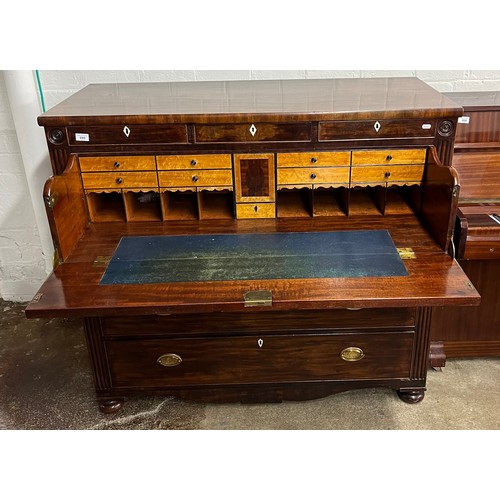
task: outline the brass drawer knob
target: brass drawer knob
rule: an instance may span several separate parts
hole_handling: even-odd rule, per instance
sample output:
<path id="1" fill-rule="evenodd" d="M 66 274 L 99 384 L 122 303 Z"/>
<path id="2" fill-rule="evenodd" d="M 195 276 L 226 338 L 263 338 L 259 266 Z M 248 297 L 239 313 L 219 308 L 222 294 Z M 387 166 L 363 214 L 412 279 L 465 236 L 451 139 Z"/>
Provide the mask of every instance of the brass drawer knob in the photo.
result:
<path id="1" fill-rule="evenodd" d="M 390 161 L 394 158 L 390 155 L 387 155 L 386 157 L 386 161 Z"/>
<path id="2" fill-rule="evenodd" d="M 196 175 L 192 177 L 192 180 L 193 182 L 197 182 L 199 180 L 198 175 L 197 177 Z"/>
<path id="3" fill-rule="evenodd" d="M 193 159 L 192 161 L 191 159 L 191 165 L 193 166 L 197 165 L 197 160 Z"/>
<path id="4" fill-rule="evenodd" d="M 341 351 L 340 356 L 344 361 L 353 362 L 361 360 L 364 356 L 364 353 L 362 349 L 357 347 L 347 347 Z"/>
<path id="5" fill-rule="evenodd" d="M 387 171 L 386 173 L 385 171 L 385 178 L 389 178 L 391 176 L 391 172 Z"/>
<path id="6" fill-rule="evenodd" d="M 179 355 L 171 353 L 167 353 L 169 354 L 164 354 L 157 359 L 157 362 L 166 367 L 173 367 L 179 365 L 183 361 L 181 357 Z"/>
<path id="7" fill-rule="evenodd" d="M 120 164 L 117 160 L 115 163 L 114 161 L 113 167 L 116 168 L 120 167 Z"/>
<path id="8" fill-rule="evenodd" d="M 117 178 L 116 180 L 116 184 L 121 184 L 123 183 L 123 179 L 121 178 Z"/>
<path id="9" fill-rule="evenodd" d="M 311 163 L 313 163 L 313 164 L 317 162 L 317 158 L 316 157 L 312 157 L 311 159 Z"/>
<path id="10" fill-rule="evenodd" d="M 317 177 L 315 173 L 312 173 L 310 176 L 311 179 L 316 179 L 316 177 Z"/>

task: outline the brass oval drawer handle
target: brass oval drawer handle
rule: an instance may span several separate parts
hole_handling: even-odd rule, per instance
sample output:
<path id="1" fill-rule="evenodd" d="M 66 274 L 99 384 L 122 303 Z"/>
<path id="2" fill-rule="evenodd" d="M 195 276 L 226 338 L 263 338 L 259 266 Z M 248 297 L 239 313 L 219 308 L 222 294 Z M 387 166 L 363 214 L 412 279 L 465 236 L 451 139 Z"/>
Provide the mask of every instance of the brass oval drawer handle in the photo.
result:
<path id="1" fill-rule="evenodd" d="M 116 180 L 116 184 L 121 184 L 123 183 L 123 179 L 121 178 L 117 178 Z"/>
<path id="2" fill-rule="evenodd" d="M 157 359 L 157 362 L 166 367 L 173 367 L 179 365 L 183 361 L 181 357 L 179 355 L 172 353 L 167 353 L 169 354 L 164 354 Z"/>
<path id="3" fill-rule="evenodd" d="M 362 349 L 357 347 L 348 347 L 344 349 L 343 349 L 340 354 L 341 357 L 344 361 L 353 362 L 361 360 L 364 356 L 364 353 Z"/>

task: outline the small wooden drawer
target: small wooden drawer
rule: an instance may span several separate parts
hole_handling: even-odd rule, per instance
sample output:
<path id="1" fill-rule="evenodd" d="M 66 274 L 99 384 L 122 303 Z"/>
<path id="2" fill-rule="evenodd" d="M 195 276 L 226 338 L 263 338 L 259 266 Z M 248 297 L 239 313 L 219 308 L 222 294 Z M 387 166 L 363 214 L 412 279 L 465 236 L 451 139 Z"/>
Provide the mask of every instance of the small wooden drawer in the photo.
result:
<path id="1" fill-rule="evenodd" d="M 343 166 L 349 166 L 351 154 L 350 151 L 344 151 L 340 152 L 318 152 L 296 153 L 277 153 L 277 167 L 320 167 Z"/>
<path id="2" fill-rule="evenodd" d="M 158 170 L 186 170 L 195 168 L 198 169 L 232 169 L 231 159 L 231 155 L 215 155 L 179 155 L 157 156 L 157 160 Z"/>
<path id="3" fill-rule="evenodd" d="M 351 185 L 376 184 L 383 184 L 387 183 L 392 184 L 420 183 L 422 179 L 424 168 L 423 166 L 376 166 L 372 167 L 353 167 L 351 174 Z"/>
<path id="4" fill-rule="evenodd" d="M 434 137 L 436 130 L 436 125 L 435 120 L 415 119 L 391 120 L 382 120 L 344 121 L 319 122 L 318 137 L 319 141 L 328 141 L 356 139 L 363 140 L 370 139 L 383 138 Z"/>
<path id="5" fill-rule="evenodd" d="M 85 146 L 100 144 L 102 145 L 121 144 L 126 144 L 130 145 L 135 144 L 183 144 L 187 143 L 187 130 L 185 125 L 179 124 L 168 124 L 144 125 L 125 124 L 121 125 L 85 126 L 73 126 L 67 127 L 67 131 L 70 145 Z"/>
<path id="6" fill-rule="evenodd" d="M 275 203 L 237 203 L 236 206 L 236 218 L 239 219 L 270 218 L 274 218 L 276 214 Z"/>
<path id="7" fill-rule="evenodd" d="M 232 171 L 227 169 L 221 170 L 183 170 L 161 171 L 158 172 L 160 187 L 183 187 L 190 186 L 195 187 L 218 186 L 232 186 Z"/>
<path id="8" fill-rule="evenodd" d="M 80 172 L 122 171 L 135 170 L 156 170 L 155 156 L 104 156 L 102 157 L 79 157 Z"/>
<path id="9" fill-rule="evenodd" d="M 407 150 L 373 150 L 353 151 L 352 156 L 352 166 L 365 165 L 387 165 L 410 164 L 424 164 L 426 157 L 426 149 L 409 149 Z"/>
<path id="10" fill-rule="evenodd" d="M 193 385 L 289 382 L 308 380 L 324 381 L 362 379 L 408 378 L 410 374 L 413 333 L 394 332 L 385 334 L 315 335 L 277 335 L 185 338 L 106 341 L 106 348 L 113 387 L 168 387 Z"/>
<path id="11" fill-rule="evenodd" d="M 325 184 L 331 183 L 348 185 L 349 183 L 350 167 L 333 167 L 331 168 L 278 168 L 277 173 L 277 180 L 278 186 L 283 185 Z"/>
<path id="12" fill-rule="evenodd" d="M 296 142 L 311 141 L 311 124 L 307 122 L 305 123 L 256 123 L 234 124 L 208 125 L 195 125 L 195 142 L 200 143 L 235 142 Z"/>
<path id="13" fill-rule="evenodd" d="M 99 189 L 121 189 L 128 188 L 151 187 L 157 188 L 158 184 L 156 171 L 148 172 L 149 171 L 139 172 L 127 172 L 105 173 L 95 173 L 97 174 L 86 173 L 82 174 L 83 185 L 86 190 Z"/>

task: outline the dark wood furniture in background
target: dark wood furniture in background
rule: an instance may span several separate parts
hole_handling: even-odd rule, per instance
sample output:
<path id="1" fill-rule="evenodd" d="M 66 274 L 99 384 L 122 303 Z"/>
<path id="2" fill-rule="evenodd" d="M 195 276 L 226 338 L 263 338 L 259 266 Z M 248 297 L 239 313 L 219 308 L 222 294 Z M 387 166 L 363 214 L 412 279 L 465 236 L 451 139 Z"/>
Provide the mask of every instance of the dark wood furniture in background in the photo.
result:
<path id="1" fill-rule="evenodd" d="M 460 186 L 459 204 L 455 240 L 455 254 L 460 264 L 481 295 L 481 305 L 477 308 L 438 308 L 434 311 L 431 331 L 432 351 L 440 354 L 439 358 L 432 361 L 433 366 L 443 366 L 446 357 L 499 356 L 500 352 L 500 92 L 465 92 L 446 94 L 464 108 L 464 117 L 458 121 L 454 156 L 452 164 L 459 174 Z"/>
<path id="2" fill-rule="evenodd" d="M 100 409 L 108 413 L 120 408 L 126 396 L 150 394 L 175 395 L 199 400 L 259 402 L 318 398 L 349 389 L 386 386 L 395 389 L 404 401 L 414 403 L 424 398 L 432 307 L 477 305 L 481 298 L 460 267 L 448 254 L 456 216 L 457 176 L 450 164 L 460 106 L 415 78 L 357 79 L 90 85 L 39 117 L 39 124 L 44 126 L 55 176 L 47 181 L 44 195 L 56 251 L 56 268 L 25 311 L 28 317 L 83 317 Z M 99 281 L 123 236 L 246 234 L 387 230 L 404 259 L 407 276 L 354 277 L 202 281 L 103 285 Z"/>

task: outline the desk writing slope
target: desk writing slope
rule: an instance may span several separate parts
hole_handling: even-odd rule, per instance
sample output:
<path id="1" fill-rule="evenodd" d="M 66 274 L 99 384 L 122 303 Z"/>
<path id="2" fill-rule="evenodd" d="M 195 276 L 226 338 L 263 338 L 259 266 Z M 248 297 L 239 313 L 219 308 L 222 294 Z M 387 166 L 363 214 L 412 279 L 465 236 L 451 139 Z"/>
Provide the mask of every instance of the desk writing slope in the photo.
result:
<path id="1" fill-rule="evenodd" d="M 318 398 L 349 389 L 383 386 L 395 389 L 405 402 L 416 403 L 424 397 L 432 307 L 477 305 L 480 297 L 456 262 L 449 256 L 457 206 L 458 178 L 450 163 L 460 106 L 416 78 L 353 79 L 89 85 L 39 117 L 38 122 L 44 127 L 54 173 L 43 193 L 56 252 L 56 267 L 25 312 L 29 317 L 76 316 L 83 317 L 99 406 L 104 413 L 118 410 L 127 397 L 146 394 L 171 395 L 212 402 L 261 402 Z M 409 258 L 402 261 L 398 251 L 404 247 Z"/>
<path id="2" fill-rule="evenodd" d="M 358 277 L 406 276 L 407 272 L 387 231 L 347 231 L 343 232 L 324 232 L 222 235 L 132 237 L 123 237 L 100 283 L 105 284 L 133 284 L 208 281 L 261 280 L 278 279 Z"/>

